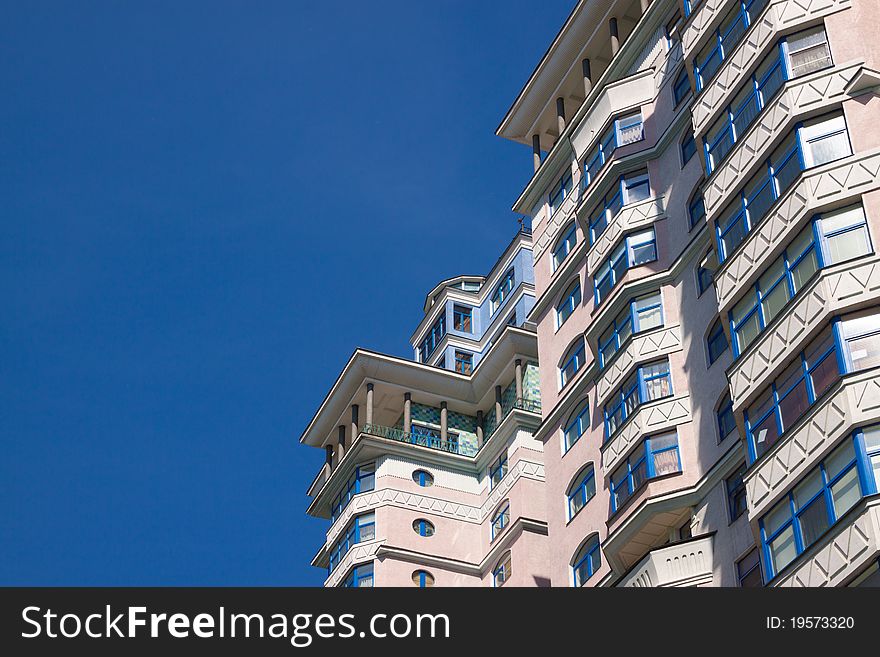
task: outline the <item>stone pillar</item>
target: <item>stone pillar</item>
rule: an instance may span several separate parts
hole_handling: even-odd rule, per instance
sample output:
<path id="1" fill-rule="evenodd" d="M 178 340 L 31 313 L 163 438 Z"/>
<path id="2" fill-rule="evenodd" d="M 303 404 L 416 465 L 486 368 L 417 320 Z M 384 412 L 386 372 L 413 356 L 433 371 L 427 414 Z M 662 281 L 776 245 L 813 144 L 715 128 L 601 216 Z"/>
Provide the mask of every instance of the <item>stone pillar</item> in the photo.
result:
<path id="1" fill-rule="evenodd" d="M 411 419 L 411 393 L 408 392 L 404 394 L 404 411 L 403 428 L 404 432 L 408 434 L 411 433 L 412 424 Z"/>
<path id="2" fill-rule="evenodd" d="M 334 449 L 332 445 L 325 445 L 325 463 L 322 469 L 323 471 L 323 475 L 325 480 L 329 477 L 332 471 L 333 464 Z"/>
<path id="3" fill-rule="evenodd" d="M 519 359 L 515 359 L 515 379 L 516 395 L 516 399 L 519 400 L 523 399 L 523 372 L 522 361 Z"/>
<path id="4" fill-rule="evenodd" d="M 541 165 L 541 156 L 540 135 L 536 134 L 532 136 L 533 159 L 534 169 L 537 172 Z"/>
<path id="5" fill-rule="evenodd" d="M 366 406 L 366 424 L 371 425 L 373 424 L 373 409 L 374 387 L 374 383 L 367 383 Z"/>
<path id="6" fill-rule="evenodd" d="M 559 96 L 556 100 L 557 124 L 560 137 L 564 132 L 566 123 L 564 103 L 564 98 Z"/>
<path id="7" fill-rule="evenodd" d="M 337 464 L 342 461 L 346 450 L 346 440 L 345 425 L 339 425 L 338 430 L 338 448 L 337 452 L 338 456 Z"/>
<path id="8" fill-rule="evenodd" d="M 650 0 L 640 0 L 640 6 L 642 14 L 644 14 L 647 10 L 650 4 Z"/>
<path id="9" fill-rule="evenodd" d="M 592 82 L 591 67 L 590 60 L 587 58 L 582 60 L 582 68 L 583 78 L 585 97 L 589 96 L 592 88 Z"/>
<path id="10" fill-rule="evenodd" d="M 356 404 L 351 406 L 351 433 L 352 443 L 353 443 L 360 431 L 359 428 L 359 408 Z"/>
<path id="11" fill-rule="evenodd" d="M 477 443 L 478 447 L 482 445 L 484 441 L 483 428 L 484 419 L 484 415 L 482 410 L 477 410 L 477 424 L 476 429 Z"/>
<path id="12" fill-rule="evenodd" d="M 496 427 L 501 424 L 503 411 L 502 406 L 502 389 L 500 385 L 495 385 L 495 399 Z"/>
<path id="13" fill-rule="evenodd" d="M 440 418 L 441 442 L 445 443 L 448 439 L 448 415 L 447 402 L 443 401 L 445 402 L 441 402 L 440 411 Z"/>
<path id="14" fill-rule="evenodd" d="M 611 49 L 612 57 L 616 55 L 620 47 L 618 29 L 617 18 L 612 17 L 609 22 L 609 26 L 611 45 Z"/>

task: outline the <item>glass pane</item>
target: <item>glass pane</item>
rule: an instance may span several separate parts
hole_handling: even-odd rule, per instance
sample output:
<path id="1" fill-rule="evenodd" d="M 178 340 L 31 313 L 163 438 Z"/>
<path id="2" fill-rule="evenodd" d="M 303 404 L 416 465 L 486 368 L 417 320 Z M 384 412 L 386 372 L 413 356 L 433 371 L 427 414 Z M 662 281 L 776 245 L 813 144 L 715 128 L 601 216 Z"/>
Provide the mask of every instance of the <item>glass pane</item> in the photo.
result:
<path id="1" fill-rule="evenodd" d="M 780 414 L 782 419 L 783 431 L 787 431 L 803 414 L 809 408 L 810 404 L 807 394 L 806 382 L 802 380 L 795 388 L 784 397 L 779 403 Z"/>
<path id="2" fill-rule="evenodd" d="M 778 572 L 791 562 L 797 555 L 793 527 L 789 526 L 769 545 L 771 558 L 773 564 L 774 572 Z"/>
<path id="3" fill-rule="evenodd" d="M 880 364 L 880 334 L 875 334 L 857 338 L 851 338 L 846 341 L 846 347 L 853 365 L 853 370 L 856 371 L 867 369 Z"/>
<path id="4" fill-rule="evenodd" d="M 764 518 L 764 524 L 765 530 L 768 536 L 773 534 L 789 521 L 791 517 L 790 503 L 787 497 L 773 508 Z"/>
<path id="5" fill-rule="evenodd" d="M 842 158 L 851 154 L 848 135 L 845 131 L 823 136 L 807 142 L 806 146 L 806 150 L 809 155 L 807 158 L 808 166 L 816 166 Z"/>
<path id="6" fill-rule="evenodd" d="M 824 497 L 820 496 L 799 514 L 799 519 L 804 548 L 806 548 L 813 544 L 819 537 L 829 526 L 829 521 L 825 503 Z"/>
<path id="7" fill-rule="evenodd" d="M 677 446 L 677 434 L 672 433 L 663 435 L 655 436 L 650 439 L 651 449 L 654 453 L 662 450 Z"/>
<path id="8" fill-rule="evenodd" d="M 870 452 L 876 449 L 880 449 L 880 425 L 877 425 L 863 430 L 863 434 L 866 450 Z"/>
<path id="9" fill-rule="evenodd" d="M 834 479 L 845 469 L 852 463 L 855 458 L 855 451 L 854 446 L 851 440 L 847 440 L 829 456 L 825 460 L 826 477 L 830 481 Z"/>
<path id="10" fill-rule="evenodd" d="M 771 290 L 762 296 L 762 308 L 764 316 L 765 325 L 770 323 L 781 311 L 785 306 L 789 299 L 787 287 L 785 281 L 781 281 Z"/>
<path id="11" fill-rule="evenodd" d="M 792 277 L 794 285 L 794 293 L 796 294 L 807 284 L 818 269 L 818 263 L 815 251 L 814 249 L 802 259 L 792 270 Z"/>
<path id="12" fill-rule="evenodd" d="M 871 253 L 870 242 L 866 225 L 828 238 L 826 239 L 830 264 L 834 264 Z"/>
<path id="13" fill-rule="evenodd" d="M 636 266 L 656 260 L 656 246 L 652 243 L 635 246 L 632 249 L 632 259 L 631 266 Z"/>
<path id="14" fill-rule="evenodd" d="M 858 502 L 861 497 L 861 492 L 858 477 L 858 471 L 854 466 L 845 474 L 832 486 L 831 491 L 834 505 L 835 519 L 839 519 L 843 515 Z"/>
<path id="15" fill-rule="evenodd" d="M 654 472 L 655 476 L 660 476 L 668 474 L 680 472 L 678 452 L 676 448 L 653 454 L 654 462 Z"/>
<path id="16" fill-rule="evenodd" d="M 774 413 L 770 413 L 770 415 L 758 424 L 752 426 L 752 434 L 755 444 L 757 456 L 759 457 L 771 447 L 774 445 L 779 436 L 775 415 Z"/>
<path id="17" fill-rule="evenodd" d="M 820 470 L 814 469 L 794 490 L 794 497 L 797 508 L 801 509 L 805 508 L 808 504 L 822 489 L 822 476 Z"/>

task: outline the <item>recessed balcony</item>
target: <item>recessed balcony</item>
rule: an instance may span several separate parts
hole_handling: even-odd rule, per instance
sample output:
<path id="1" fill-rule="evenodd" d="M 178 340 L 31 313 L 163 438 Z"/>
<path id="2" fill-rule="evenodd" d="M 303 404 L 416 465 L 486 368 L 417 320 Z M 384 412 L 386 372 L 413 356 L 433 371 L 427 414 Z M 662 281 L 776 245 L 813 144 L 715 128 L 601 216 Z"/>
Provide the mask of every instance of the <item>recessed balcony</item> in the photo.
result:
<path id="1" fill-rule="evenodd" d="M 711 584 L 713 577 L 713 547 L 714 535 L 710 534 L 652 550 L 619 581 L 617 587 L 685 587 Z"/>

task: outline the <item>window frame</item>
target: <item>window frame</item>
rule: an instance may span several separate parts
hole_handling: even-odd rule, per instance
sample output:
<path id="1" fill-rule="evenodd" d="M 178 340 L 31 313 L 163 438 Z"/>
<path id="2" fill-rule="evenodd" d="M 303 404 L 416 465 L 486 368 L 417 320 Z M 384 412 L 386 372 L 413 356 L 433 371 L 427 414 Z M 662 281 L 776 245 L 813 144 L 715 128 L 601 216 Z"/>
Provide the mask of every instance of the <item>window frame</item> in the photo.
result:
<path id="1" fill-rule="evenodd" d="M 660 359 L 640 364 L 609 397 L 603 406 L 604 428 L 604 443 L 609 442 L 621 429 L 627 422 L 629 418 L 636 414 L 643 405 L 675 396 L 674 392 L 670 365 L 668 356 Z M 667 380 L 668 393 L 660 397 L 648 398 L 648 383 L 663 378 Z M 663 364 L 667 365 L 665 372 L 651 375 L 649 379 L 644 372 L 649 368 Z M 620 419 L 612 431 L 610 418 L 616 415 L 618 409 L 620 409 Z"/>
<path id="2" fill-rule="evenodd" d="M 500 507 L 492 517 L 490 525 L 490 542 L 495 540 L 510 524 L 510 506 L 509 501 L 505 500 L 499 507 Z"/>
<path id="3" fill-rule="evenodd" d="M 566 498 L 567 520 L 570 521 L 596 496 L 596 481 L 594 464 L 591 462 L 585 465 L 574 477 L 566 492 Z M 575 511 L 574 502 L 579 496 L 581 500 L 580 505 Z M 588 485 L 592 482 L 592 492 Z"/>
<path id="4" fill-rule="evenodd" d="M 602 566 L 601 549 L 601 544 L 598 533 L 593 533 L 584 540 L 578 548 L 570 563 L 572 571 L 572 581 L 575 588 L 581 587 L 594 576 Z M 585 566 L 586 577 L 582 577 L 581 572 L 581 566 Z"/>
<path id="5" fill-rule="evenodd" d="M 677 431 L 673 430 L 647 437 L 611 472 L 608 478 L 611 514 L 612 516 L 622 509 L 649 481 L 662 477 L 681 475 L 683 469 L 679 440 Z M 654 456 L 672 451 L 676 452 L 678 467 L 676 471 L 657 475 Z M 650 442 L 671 437 L 675 438 L 674 445 L 653 449 Z M 618 490 L 622 487 L 626 487 L 625 496 L 621 499 L 618 494 Z M 635 476 L 643 468 L 643 475 Z M 641 479 L 637 484 L 637 478 Z"/>
<path id="6" fill-rule="evenodd" d="M 611 294 L 628 270 L 658 261 L 658 252 L 656 234 L 653 227 L 649 229 L 628 234 L 597 269 L 593 276 L 595 306 L 598 307 Z M 654 248 L 652 258 L 635 264 L 633 256 L 635 247 L 643 247 L 650 245 Z M 633 244 L 633 240 L 638 236 L 651 234 L 651 239 Z M 600 291 L 606 280 L 611 283 L 604 295 Z"/>
<path id="7" fill-rule="evenodd" d="M 556 329 L 561 328 L 564 324 L 582 303 L 582 292 L 580 282 L 580 277 L 578 276 L 567 286 L 555 308 L 556 316 Z"/>
<path id="8" fill-rule="evenodd" d="M 635 336 L 645 332 L 665 327 L 665 317 L 662 290 L 656 292 L 632 297 L 627 304 L 626 309 L 617 315 L 599 335 L 597 339 L 597 349 L 600 371 L 604 369 Z M 660 309 L 660 321 L 658 325 L 642 329 L 638 320 L 641 314 L 656 309 Z M 653 298 L 657 297 L 657 301 L 648 306 L 637 310 L 636 306 L 639 301 Z M 610 346 L 614 346 L 613 352 L 606 358 L 606 349 Z"/>
<path id="9" fill-rule="evenodd" d="M 584 397 L 575 407 L 565 424 L 562 433 L 562 437 L 563 455 L 569 452 L 572 448 L 590 428 L 590 414 L 589 397 Z M 577 435 L 570 441 L 571 429 L 577 430 Z"/>
<path id="10" fill-rule="evenodd" d="M 473 323 L 473 307 L 455 303 L 457 304 L 453 304 L 453 329 L 463 333 L 473 334 L 474 330 Z M 461 327 L 457 326 L 461 323 Z"/>
<path id="11" fill-rule="evenodd" d="M 551 259 L 552 267 L 554 273 L 565 261 L 577 245 L 577 223 L 573 220 L 564 230 L 562 237 L 559 238 L 553 250 Z"/>
<path id="12" fill-rule="evenodd" d="M 586 343 L 582 335 L 579 335 L 577 339 L 571 344 L 563 355 L 562 359 L 558 368 L 559 374 L 559 378 L 560 390 L 566 387 L 569 382 L 573 379 L 586 363 L 585 352 Z"/>

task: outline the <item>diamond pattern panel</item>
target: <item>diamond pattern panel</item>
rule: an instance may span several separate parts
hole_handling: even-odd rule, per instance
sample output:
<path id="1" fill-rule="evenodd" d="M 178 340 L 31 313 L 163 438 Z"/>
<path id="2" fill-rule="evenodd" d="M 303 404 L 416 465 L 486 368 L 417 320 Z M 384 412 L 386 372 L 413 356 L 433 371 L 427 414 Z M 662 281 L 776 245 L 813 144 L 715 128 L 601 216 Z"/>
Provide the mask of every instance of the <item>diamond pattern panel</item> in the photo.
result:
<path id="1" fill-rule="evenodd" d="M 589 251 L 587 257 L 587 271 L 589 276 L 593 275 L 598 267 L 607 257 L 618 243 L 625 233 L 637 228 L 650 226 L 653 222 L 665 217 L 664 212 L 664 198 L 660 197 L 622 208 L 614 217 Z"/>

